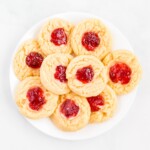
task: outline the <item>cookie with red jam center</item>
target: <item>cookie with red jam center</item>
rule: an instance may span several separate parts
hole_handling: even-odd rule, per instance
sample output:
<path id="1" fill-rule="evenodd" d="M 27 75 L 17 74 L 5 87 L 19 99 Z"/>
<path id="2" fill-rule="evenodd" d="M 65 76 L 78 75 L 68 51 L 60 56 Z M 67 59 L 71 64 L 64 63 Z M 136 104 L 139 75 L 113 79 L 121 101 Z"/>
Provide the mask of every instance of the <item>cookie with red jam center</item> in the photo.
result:
<path id="1" fill-rule="evenodd" d="M 84 97 L 80 97 L 80 96 L 73 93 L 68 93 L 70 94 L 63 95 L 61 96 L 57 107 L 55 111 L 51 117 L 50 117 L 55 125 L 62 130 L 67 131 L 75 131 L 80 129 L 84 127 L 88 124 L 90 117 L 90 108 L 89 104 Z"/>
<path id="2" fill-rule="evenodd" d="M 73 57 L 71 55 L 67 54 L 63 54 L 57 53 L 58 54 L 53 54 L 46 57 L 42 64 L 40 71 L 40 78 L 43 85 L 46 89 L 56 94 L 58 94 L 60 95 L 68 93 L 70 90 L 67 83 L 68 83 L 68 81 L 66 77 L 66 69 L 68 65 L 72 59 Z"/>
<path id="3" fill-rule="evenodd" d="M 16 98 L 16 103 L 21 113 L 25 116 L 32 119 L 38 119 L 46 117 L 49 117 L 54 111 L 57 106 L 58 96 L 59 95 L 54 94 L 49 91 L 46 90 L 41 83 L 39 77 L 35 76 L 36 77 L 29 77 L 20 82 L 18 86 L 16 91 L 16 95 L 15 100 Z"/>
<path id="4" fill-rule="evenodd" d="M 18 79 L 21 80 L 25 79 L 26 77 L 35 76 L 39 76 L 39 71 L 45 56 L 41 50 L 39 45 L 37 41 L 35 40 L 29 40 L 25 42 L 24 42 L 19 48 L 16 54 L 15 53 L 14 62 L 14 71 Z"/>
<path id="5" fill-rule="evenodd" d="M 38 41 L 43 52 L 46 56 L 50 54 L 57 53 L 66 53 L 70 54 L 72 52 L 71 43 L 70 45 L 71 36 L 72 35 L 70 35 L 73 28 L 73 25 L 70 23 L 64 20 L 60 19 L 51 19 L 45 24 L 41 30 L 41 31 L 38 37 Z"/>
<path id="6" fill-rule="evenodd" d="M 107 68 L 107 73 L 109 80 L 108 84 L 110 85 L 115 92 L 119 95 L 128 93 L 134 89 L 137 85 L 139 82 L 141 78 L 142 70 L 138 60 L 135 55 L 131 52 L 127 50 L 115 50 L 107 55 L 104 59 L 103 62 L 105 64 Z"/>
<path id="7" fill-rule="evenodd" d="M 96 96 L 88 97 L 86 98 L 90 106 L 91 110 L 90 122 L 93 123 L 97 122 L 98 123 L 102 122 L 112 117 L 114 114 L 116 110 L 117 102 L 117 98 L 115 93 L 112 89 L 112 88 L 107 85 L 103 91 L 98 95 Z"/>
<path id="8" fill-rule="evenodd" d="M 107 81 L 107 74 L 106 69 L 100 60 L 93 56 L 87 55 L 81 55 L 83 56 L 78 56 L 73 59 L 68 66 L 66 72 L 66 77 L 68 81 L 68 85 L 71 90 L 75 93 L 81 96 L 88 97 L 92 96 L 96 96 L 101 93 L 104 88 L 105 88 Z"/>
<path id="9" fill-rule="evenodd" d="M 74 29 L 73 30 L 71 38 L 71 43 L 73 50 L 76 55 L 92 55 L 97 57 L 101 60 L 105 57 L 107 53 L 111 51 L 112 48 L 111 36 L 107 28 L 100 20 L 96 19 L 89 19 L 85 20 L 76 25 Z"/>

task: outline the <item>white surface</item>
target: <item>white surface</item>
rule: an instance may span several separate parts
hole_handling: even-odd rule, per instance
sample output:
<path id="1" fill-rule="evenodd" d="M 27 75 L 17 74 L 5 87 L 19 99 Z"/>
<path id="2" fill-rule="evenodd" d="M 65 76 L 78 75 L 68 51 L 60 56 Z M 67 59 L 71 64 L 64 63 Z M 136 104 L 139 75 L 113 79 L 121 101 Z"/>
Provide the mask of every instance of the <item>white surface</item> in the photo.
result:
<path id="1" fill-rule="evenodd" d="M 135 98 L 137 89 L 131 92 L 128 94 L 118 97 L 118 101 L 116 113 L 113 118 L 110 119 L 100 124 L 94 124 L 90 125 L 90 124 L 81 130 L 80 130 L 76 132 L 64 132 L 60 130 L 51 122 L 49 118 L 46 118 L 38 120 L 33 120 L 27 119 L 29 123 L 33 125 L 33 126 L 49 136 L 55 137 L 61 139 L 72 140 L 76 140 L 87 139 L 100 135 L 115 126 L 126 114 L 129 110 Z M 80 13 L 74 13 L 68 12 L 70 13 L 55 14 L 57 15 L 51 16 L 42 20 L 36 24 L 24 35 L 23 36 L 19 42 L 14 50 L 13 54 L 14 56 L 19 47 L 22 43 L 23 42 L 30 39 L 36 38 L 40 31 L 42 26 L 50 19 L 55 18 L 61 18 L 69 21 L 72 23 L 76 24 L 81 21 L 85 19 L 92 18 L 96 18 L 99 16 L 90 15 L 92 14 Z M 100 19 L 107 26 L 111 33 L 113 40 L 113 50 L 118 49 L 127 49 L 133 51 L 133 50 L 128 41 L 120 32 L 114 25 L 104 19 L 100 18 L 97 19 Z M 13 68 L 13 57 L 10 66 L 10 76 L 9 74 L 11 92 L 14 97 L 15 89 L 19 82 L 14 73 Z"/>
<path id="2" fill-rule="evenodd" d="M 150 65 L 149 61 L 150 51 L 149 45 L 150 41 L 150 22 L 149 18 L 150 10 L 150 0 L 83 0 L 73 0 L 75 1 L 67 0 L 14 0 L 0 0 L 0 73 L 0 150 L 25 150 L 29 149 L 34 150 L 42 150 L 40 149 L 49 150 L 49 149 L 56 150 L 63 150 L 67 149 L 76 150 L 84 150 L 82 149 L 91 150 L 91 149 L 98 150 L 132 150 L 134 149 L 139 150 L 143 149 L 148 150 L 150 149 L 150 93 Z M 14 107 L 15 107 L 10 94 L 9 83 L 9 70 L 10 58 L 15 47 L 21 37 L 30 27 L 43 18 L 50 15 L 61 12 L 65 12 L 68 11 L 80 11 L 91 12 L 109 20 L 121 30 L 129 40 L 135 50 L 135 52 L 139 59 L 143 67 L 143 78 L 140 84 L 134 105 L 126 117 L 114 128 L 108 132 L 91 140 L 72 142 L 54 139 L 44 135 L 39 132 L 26 122 Z"/>

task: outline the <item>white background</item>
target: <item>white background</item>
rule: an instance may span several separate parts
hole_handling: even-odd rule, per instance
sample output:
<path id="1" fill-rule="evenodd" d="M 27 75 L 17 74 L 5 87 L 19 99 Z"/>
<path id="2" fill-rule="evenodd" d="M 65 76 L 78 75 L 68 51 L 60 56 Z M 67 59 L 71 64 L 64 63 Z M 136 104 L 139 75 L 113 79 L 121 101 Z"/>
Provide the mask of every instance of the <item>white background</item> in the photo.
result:
<path id="1" fill-rule="evenodd" d="M 0 0 L 0 150 L 52 150 L 81 150 L 85 149 L 88 150 L 130 150 L 149 150 L 150 148 L 150 61 L 150 1 L 148 0 L 73 0 L 8 0 Z M 45 17 L 55 14 L 56 13 L 67 12 L 70 11 L 79 11 L 91 13 L 101 16 L 110 21 L 121 30 L 122 33 L 128 38 L 136 53 L 143 67 L 143 78 L 140 84 L 135 102 L 126 117 L 116 126 L 111 130 L 96 138 L 82 141 L 71 142 L 55 139 L 47 136 L 34 129 L 18 112 L 10 94 L 9 83 L 9 69 L 10 59 L 17 42 L 30 27 Z"/>

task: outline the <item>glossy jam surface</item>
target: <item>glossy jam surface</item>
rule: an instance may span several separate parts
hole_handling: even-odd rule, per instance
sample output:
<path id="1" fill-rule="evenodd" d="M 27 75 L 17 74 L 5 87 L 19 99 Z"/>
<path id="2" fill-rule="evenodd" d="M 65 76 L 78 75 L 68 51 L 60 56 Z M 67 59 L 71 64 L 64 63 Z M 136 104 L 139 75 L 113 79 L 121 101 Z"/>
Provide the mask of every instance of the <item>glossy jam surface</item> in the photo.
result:
<path id="1" fill-rule="evenodd" d="M 91 82 L 94 76 L 94 72 L 92 66 L 90 65 L 88 66 L 87 66 L 77 70 L 76 74 L 76 78 L 80 81 L 85 84 Z"/>
<path id="2" fill-rule="evenodd" d="M 95 112 L 100 110 L 100 109 L 104 104 L 104 99 L 102 95 L 97 95 L 99 96 L 88 97 L 87 100 L 89 102 L 91 109 L 92 112 Z"/>
<path id="3" fill-rule="evenodd" d="M 54 75 L 55 79 L 59 80 L 59 81 L 64 83 L 67 82 L 66 75 L 66 67 L 64 66 L 60 65 L 56 67 L 56 71 Z"/>
<path id="4" fill-rule="evenodd" d="M 29 89 L 27 92 L 26 98 L 27 97 L 29 101 L 29 106 L 32 110 L 36 110 L 37 111 L 42 108 L 42 107 L 46 102 L 44 95 L 44 94 L 43 90 L 39 87 L 36 87 Z"/>
<path id="5" fill-rule="evenodd" d="M 131 69 L 127 64 L 123 63 L 119 62 L 121 63 L 116 63 L 116 64 L 110 67 L 109 74 L 111 81 L 115 83 L 127 84 L 129 83 L 131 79 L 131 75 L 132 73 Z"/>
<path id="6" fill-rule="evenodd" d="M 51 40 L 49 40 L 57 46 L 64 45 L 68 44 L 67 43 L 67 36 L 64 29 L 62 28 L 58 28 L 54 30 L 53 31 L 51 34 Z"/>
<path id="7" fill-rule="evenodd" d="M 96 47 L 98 47 L 100 43 L 100 39 L 98 35 L 99 34 L 97 34 L 93 32 L 85 32 L 82 37 L 82 44 L 87 50 L 88 51 L 94 51 Z"/>
<path id="8" fill-rule="evenodd" d="M 37 52 L 32 52 L 28 54 L 26 58 L 26 64 L 30 67 L 36 69 L 40 68 L 44 58 L 43 57 L 42 55 Z"/>
<path id="9" fill-rule="evenodd" d="M 61 104 L 60 108 L 60 112 L 67 118 L 71 118 L 74 117 L 78 114 L 79 110 L 79 106 L 77 106 L 73 100 L 67 99 Z"/>

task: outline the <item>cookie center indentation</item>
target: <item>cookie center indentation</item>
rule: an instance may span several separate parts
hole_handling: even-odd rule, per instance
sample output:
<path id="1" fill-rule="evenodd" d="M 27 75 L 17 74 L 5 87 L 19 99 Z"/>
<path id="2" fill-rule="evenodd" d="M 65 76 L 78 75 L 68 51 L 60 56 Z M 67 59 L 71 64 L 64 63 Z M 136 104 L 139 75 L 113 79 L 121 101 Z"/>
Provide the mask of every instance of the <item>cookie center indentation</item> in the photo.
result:
<path id="1" fill-rule="evenodd" d="M 62 28 L 58 28 L 54 30 L 53 31 L 51 34 L 51 40 L 49 40 L 57 46 L 64 45 L 68 44 L 67 43 L 67 36 L 64 29 Z"/>
<path id="2" fill-rule="evenodd" d="M 54 75 L 55 79 L 59 80 L 61 82 L 66 83 L 67 82 L 66 75 L 66 66 L 64 66 L 60 65 L 56 67 L 55 71 L 56 71 Z"/>
<path id="3" fill-rule="evenodd" d="M 88 66 L 87 66 L 77 70 L 76 74 L 76 78 L 80 81 L 85 84 L 91 82 L 94 76 L 94 71 L 91 65 L 90 65 Z"/>
<path id="4" fill-rule="evenodd" d="M 85 47 L 87 51 L 94 51 L 96 47 L 98 47 L 100 43 L 100 39 L 97 33 L 91 32 L 85 32 L 82 37 L 82 45 Z"/>
<path id="5" fill-rule="evenodd" d="M 79 110 L 79 106 L 77 106 L 73 100 L 67 99 L 61 104 L 60 108 L 60 112 L 67 118 L 71 118 L 74 117 L 78 114 Z"/>
<path id="6" fill-rule="evenodd" d="M 87 97 L 87 101 L 89 102 L 92 113 L 93 112 L 99 111 L 104 104 L 104 97 L 102 95 L 98 95 L 98 96 Z"/>
<path id="7" fill-rule="evenodd" d="M 46 102 L 44 95 L 44 94 L 43 90 L 39 87 L 33 87 L 35 88 L 30 88 L 27 92 L 26 98 L 27 97 L 29 101 L 29 106 L 32 110 L 36 110 L 37 111 L 42 108 L 42 107 Z"/>
<path id="8" fill-rule="evenodd" d="M 44 58 L 43 57 L 42 55 L 37 52 L 32 52 L 28 54 L 26 58 L 26 64 L 31 68 L 37 69 L 40 68 Z"/>
<path id="9" fill-rule="evenodd" d="M 114 64 L 116 65 L 111 66 L 109 72 L 109 76 L 112 82 L 116 83 L 127 84 L 128 84 L 131 79 L 131 75 L 132 73 L 131 69 L 127 64 L 120 62 L 118 63 Z"/>

